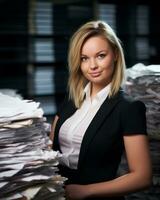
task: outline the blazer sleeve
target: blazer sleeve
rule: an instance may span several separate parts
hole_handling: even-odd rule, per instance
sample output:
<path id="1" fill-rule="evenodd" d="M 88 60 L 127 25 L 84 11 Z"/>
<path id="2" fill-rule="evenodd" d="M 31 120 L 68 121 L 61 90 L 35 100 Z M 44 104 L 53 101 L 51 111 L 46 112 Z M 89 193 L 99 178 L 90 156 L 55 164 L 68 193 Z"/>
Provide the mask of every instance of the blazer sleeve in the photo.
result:
<path id="1" fill-rule="evenodd" d="M 147 134 L 146 121 L 146 108 L 144 103 L 140 101 L 139 101 L 128 102 L 127 106 L 125 106 L 121 112 L 121 119 L 122 131 L 123 135 L 136 134 Z"/>

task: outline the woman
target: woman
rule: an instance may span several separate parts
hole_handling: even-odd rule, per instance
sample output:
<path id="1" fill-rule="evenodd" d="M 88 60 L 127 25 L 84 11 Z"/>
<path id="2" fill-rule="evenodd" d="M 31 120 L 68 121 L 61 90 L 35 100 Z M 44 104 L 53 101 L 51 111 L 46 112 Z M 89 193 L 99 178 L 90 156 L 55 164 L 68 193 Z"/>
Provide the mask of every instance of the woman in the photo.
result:
<path id="1" fill-rule="evenodd" d="M 53 149 L 58 150 L 62 153 L 59 168 L 62 175 L 68 178 L 65 189 L 67 199 L 95 199 L 122 200 L 124 195 L 146 188 L 151 184 L 152 174 L 148 143 L 146 130 L 145 107 L 143 103 L 139 101 L 134 101 L 125 96 L 121 89 L 121 85 L 124 77 L 125 63 L 122 47 L 116 35 L 109 25 L 102 21 L 91 21 L 81 26 L 74 34 L 71 39 L 68 58 L 70 74 L 68 84 L 69 93 L 54 120 L 50 137 L 53 141 Z M 125 149 L 129 170 L 125 175 L 118 177 L 117 172 L 123 151 Z"/>

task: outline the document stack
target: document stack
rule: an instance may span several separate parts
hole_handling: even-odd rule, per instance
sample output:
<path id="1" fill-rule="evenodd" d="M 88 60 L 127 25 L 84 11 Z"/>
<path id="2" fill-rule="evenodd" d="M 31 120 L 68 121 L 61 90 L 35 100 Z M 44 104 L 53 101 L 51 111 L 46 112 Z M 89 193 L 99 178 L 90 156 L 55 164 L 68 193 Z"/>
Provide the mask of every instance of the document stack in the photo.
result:
<path id="1" fill-rule="evenodd" d="M 127 78 L 126 91 L 132 96 L 144 102 L 147 108 L 147 127 L 149 135 L 155 138 L 155 137 L 160 139 L 160 121 L 159 123 L 160 115 L 160 65 L 152 65 L 146 66 L 142 64 L 136 64 L 131 68 L 127 69 Z"/>
<path id="2" fill-rule="evenodd" d="M 132 195 L 133 196 L 127 199 L 139 199 L 158 200 L 160 196 L 160 153 L 159 149 L 160 139 L 160 65 L 150 65 L 146 66 L 140 63 L 138 63 L 132 67 L 127 69 L 127 75 L 126 73 L 127 81 L 124 87 L 125 91 L 131 96 L 138 100 L 141 100 L 146 106 L 147 129 L 148 134 L 149 138 L 151 154 L 152 158 L 153 168 L 153 186 L 148 190 L 147 191 Z"/>
<path id="3" fill-rule="evenodd" d="M 63 184 L 66 179 L 59 174 L 57 166 L 60 155 L 59 152 L 54 151 L 49 148 L 50 141 L 48 135 L 50 129 L 50 125 L 46 121 L 46 120 L 43 116 L 43 111 L 40 107 L 40 104 L 31 100 L 24 100 L 17 97 L 13 97 L 0 93 L 0 200 L 31 200 L 29 199 L 38 200 L 49 200 L 51 199 L 60 200 L 64 199 L 64 195 Z"/>

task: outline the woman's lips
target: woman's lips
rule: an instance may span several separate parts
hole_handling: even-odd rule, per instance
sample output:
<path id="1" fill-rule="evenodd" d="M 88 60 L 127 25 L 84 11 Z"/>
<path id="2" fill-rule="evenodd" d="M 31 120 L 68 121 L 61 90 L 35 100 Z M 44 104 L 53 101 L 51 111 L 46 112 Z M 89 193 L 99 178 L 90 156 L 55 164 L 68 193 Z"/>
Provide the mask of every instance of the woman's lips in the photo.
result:
<path id="1" fill-rule="evenodd" d="M 90 76 L 95 77 L 97 77 L 101 75 L 101 72 L 93 72 L 88 74 L 90 74 Z"/>

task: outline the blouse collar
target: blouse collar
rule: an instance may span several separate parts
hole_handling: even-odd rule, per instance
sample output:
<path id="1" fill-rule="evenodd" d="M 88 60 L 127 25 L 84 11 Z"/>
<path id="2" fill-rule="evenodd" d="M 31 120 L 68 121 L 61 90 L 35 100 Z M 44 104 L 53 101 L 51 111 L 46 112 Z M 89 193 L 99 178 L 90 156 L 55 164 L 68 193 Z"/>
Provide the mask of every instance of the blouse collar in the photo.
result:
<path id="1" fill-rule="evenodd" d="M 103 102 L 108 96 L 110 91 L 111 85 L 111 83 L 109 83 L 109 84 L 99 91 L 93 99 L 92 101 L 96 100 L 94 101 L 98 102 Z M 89 82 L 84 89 L 84 91 L 86 95 L 86 99 L 90 99 L 91 100 L 90 96 L 91 84 L 90 82 Z"/>

